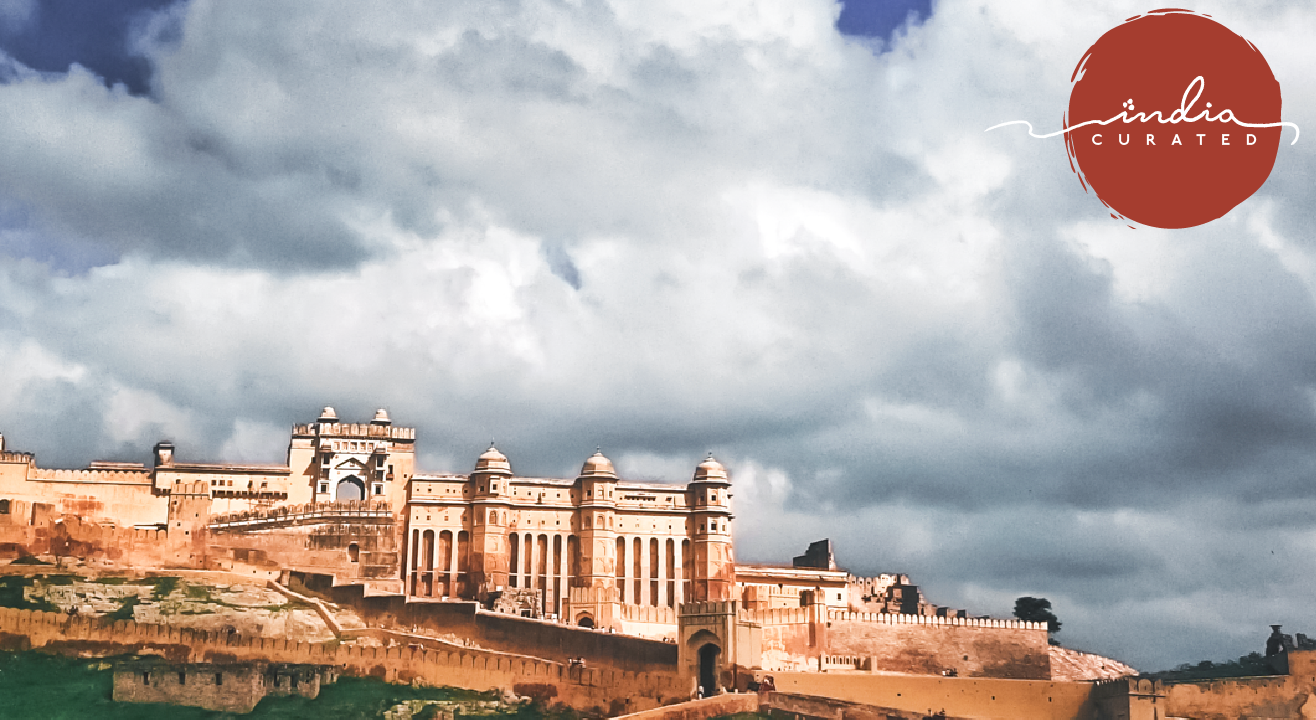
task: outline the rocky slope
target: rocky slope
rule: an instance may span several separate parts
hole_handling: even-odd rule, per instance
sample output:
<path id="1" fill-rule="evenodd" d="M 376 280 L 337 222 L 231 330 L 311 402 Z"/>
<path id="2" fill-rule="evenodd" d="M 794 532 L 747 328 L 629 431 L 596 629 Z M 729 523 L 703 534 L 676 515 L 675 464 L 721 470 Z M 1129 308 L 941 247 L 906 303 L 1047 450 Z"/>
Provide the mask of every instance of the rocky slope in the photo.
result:
<path id="1" fill-rule="evenodd" d="M 1103 680 L 1129 676 L 1139 674 L 1137 670 L 1116 660 L 1098 655 L 1056 646 L 1049 646 L 1053 680 L 1066 681 Z"/>

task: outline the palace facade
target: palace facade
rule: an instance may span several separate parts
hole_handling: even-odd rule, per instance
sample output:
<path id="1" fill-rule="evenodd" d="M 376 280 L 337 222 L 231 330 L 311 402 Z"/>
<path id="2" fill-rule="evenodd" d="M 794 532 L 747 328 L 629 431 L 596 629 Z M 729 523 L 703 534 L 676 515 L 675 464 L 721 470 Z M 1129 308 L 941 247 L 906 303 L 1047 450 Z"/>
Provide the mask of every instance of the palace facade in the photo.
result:
<path id="1" fill-rule="evenodd" d="M 0 435 L 0 516 L 75 516 L 85 522 L 123 529 L 166 531 L 194 546 L 185 556 L 175 551 L 172 560 L 234 569 L 250 554 L 228 552 L 226 548 L 254 539 L 270 540 L 263 552 L 276 552 L 300 526 L 317 556 L 308 562 L 317 569 L 335 565 L 314 533 L 339 511 L 388 516 L 373 537 L 346 543 L 334 575 L 338 583 L 363 582 L 378 592 L 400 593 L 419 600 L 487 599 L 500 595 L 517 596 L 534 617 L 562 618 L 573 588 L 579 590 L 575 622 L 594 623 L 602 613 L 599 602 L 673 609 L 683 602 L 726 600 L 736 593 L 729 473 L 711 456 L 699 464 L 684 485 L 629 482 L 619 477 L 611 461 L 599 451 L 587 459 L 574 479 L 515 476 L 510 460 L 493 446 L 479 456 L 469 474 L 415 472 L 415 430 L 396 426 L 383 408 L 366 423 L 344 422 L 327 406 L 315 421 L 292 427 L 286 465 L 184 462 L 170 441 L 156 444 L 152 464 L 95 462 L 80 470 L 41 469 L 31 454 L 5 452 Z"/>

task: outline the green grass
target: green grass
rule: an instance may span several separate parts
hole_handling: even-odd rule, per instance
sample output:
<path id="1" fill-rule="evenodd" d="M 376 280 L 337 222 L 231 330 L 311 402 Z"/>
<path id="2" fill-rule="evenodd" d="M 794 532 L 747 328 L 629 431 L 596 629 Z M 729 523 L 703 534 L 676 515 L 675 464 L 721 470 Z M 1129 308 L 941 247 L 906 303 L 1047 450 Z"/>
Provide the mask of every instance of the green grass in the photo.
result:
<path id="1" fill-rule="evenodd" d="M 141 603 L 141 599 L 137 596 L 129 596 L 121 599 L 119 608 L 113 612 L 106 615 L 105 618 L 110 621 L 125 620 L 134 620 L 133 608 Z"/>
<path id="2" fill-rule="evenodd" d="M 165 599 L 176 589 L 180 581 L 179 577 L 152 577 L 143 581 L 154 585 L 152 597 L 157 602 Z"/>
<path id="3" fill-rule="evenodd" d="M 24 589 L 32 586 L 38 578 L 45 582 L 50 579 L 40 576 L 36 578 L 19 576 L 2 576 L 0 580 L 0 607 L 5 607 L 19 609 L 28 609 L 46 612 L 59 612 L 59 608 L 44 599 L 30 600 L 24 598 Z"/>
<path id="4" fill-rule="evenodd" d="M 222 718 L 248 718 L 252 720 L 292 720 L 330 718 L 379 718 L 385 710 L 408 700 L 466 700 L 495 699 L 493 694 L 450 688 L 417 688 L 405 685 L 393 685 L 374 679 L 343 677 L 333 684 L 322 687 L 319 697 L 313 701 L 297 696 L 264 698 L 252 713 L 244 715 L 162 704 L 115 703 L 112 699 L 112 671 L 99 669 L 100 664 L 112 663 L 113 659 L 90 661 L 26 652 L 22 653 L 0 653 L 0 718 L 38 718 L 44 720 L 80 720 L 87 717 L 108 720 L 211 720 Z M 523 720 L 576 720 L 581 716 L 570 710 L 546 710 L 531 705 L 495 716 Z"/>

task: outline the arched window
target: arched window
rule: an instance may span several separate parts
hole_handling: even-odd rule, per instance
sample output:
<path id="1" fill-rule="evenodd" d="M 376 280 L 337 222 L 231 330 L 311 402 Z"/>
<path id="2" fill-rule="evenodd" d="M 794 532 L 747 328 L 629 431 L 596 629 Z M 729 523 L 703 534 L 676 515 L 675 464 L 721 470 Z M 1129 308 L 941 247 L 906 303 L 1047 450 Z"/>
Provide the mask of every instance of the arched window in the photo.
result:
<path id="1" fill-rule="evenodd" d="M 360 549 L 358 544 L 356 542 L 349 544 L 348 549 L 349 558 L 351 562 L 356 563 L 360 561 Z"/>
<path id="2" fill-rule="evenodd" d="M 10 502 L 12 502 L 8 499 L 0 499 L 0 514 L 9 515 L 11 511 Z"/>

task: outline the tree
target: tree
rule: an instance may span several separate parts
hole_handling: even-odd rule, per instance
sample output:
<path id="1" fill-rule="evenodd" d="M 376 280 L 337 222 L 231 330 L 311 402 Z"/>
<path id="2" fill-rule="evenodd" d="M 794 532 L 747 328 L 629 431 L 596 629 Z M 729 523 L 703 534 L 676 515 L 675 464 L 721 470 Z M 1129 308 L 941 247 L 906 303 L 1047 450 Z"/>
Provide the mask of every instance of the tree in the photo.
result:
<path id="1" fill-rule="evenodd" d="M 1045 598 L 1021 597 L 1016 600 L 1013 614 L 1018 619 L 1030 622 L 1047 622 L 1048 633 L 1057 633 L 1061 628 L 1061 623 L 1051 609 L 1051 602 Z"/>

